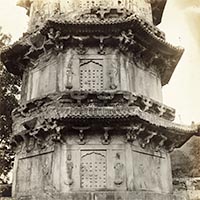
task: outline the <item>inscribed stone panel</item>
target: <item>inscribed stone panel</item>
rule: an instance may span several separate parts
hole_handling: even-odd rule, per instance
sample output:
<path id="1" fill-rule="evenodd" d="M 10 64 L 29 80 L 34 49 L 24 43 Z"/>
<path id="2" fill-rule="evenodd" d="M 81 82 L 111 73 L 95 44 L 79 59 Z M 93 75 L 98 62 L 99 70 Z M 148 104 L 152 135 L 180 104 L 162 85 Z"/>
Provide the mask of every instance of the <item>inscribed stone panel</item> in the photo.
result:
<path id="1" fill-rule="evenodd" d="M 169 161 L 165 154 L 159 156 L 151 154 L 147 152 L 137 151 L 133 150 L 133 189 L 136 190 L 144 190 L 158 192 L 171 192 L 170 189 L 170 185 L 172 180 L 170 178 L 171 173 L 169 165 Z"/>
<path id="2" fill-rule="evenodd" d="M 39 97 L 40 96 L 48 94 L 56 91 L 56 83 L 57 79 L 55 78 L 56 76 L 56 63 L 54 62 L 50 63 L 48 63 L 48 66 L 41 66 L 43 67 L 38 66 L 37 68 L 33 70 L 29 73 L 29 77 L 28 98 L 27 100 Z"/>
<path id="3" fill-rule="evenodd" d="M 18 160 L 18 167 L 16 181 L 16 187 L 20 186 L 16 190 L 19 194 L 23 194 L 24 191 L 27 195 L 32 193 L 33 192 L 39 192 L 46 189 L 47 188 L 51 188 L 52 184 L 52 157 L 52 153 L 47 153 L 49 154 L 45 154 L 27 158 Z"/>

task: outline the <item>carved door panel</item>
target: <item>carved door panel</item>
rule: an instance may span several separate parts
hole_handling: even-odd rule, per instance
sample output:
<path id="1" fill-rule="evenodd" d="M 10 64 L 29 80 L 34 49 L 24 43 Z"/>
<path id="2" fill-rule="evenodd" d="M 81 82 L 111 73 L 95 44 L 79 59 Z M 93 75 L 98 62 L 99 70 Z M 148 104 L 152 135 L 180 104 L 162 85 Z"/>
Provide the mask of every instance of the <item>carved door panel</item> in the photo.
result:
<path id="1" fill-rule="evenodd" d="M 103 60 L 89 60 L 85 59 L 80 61 L 80 89 L 90 91 L 99 91 L 103 90 L 103 66 L 102 64 Z"/>
<path id="2" fill-rule="evenodd" d="M 106 155 L 106 151 L 100 150 L 102 151 L 82 151 L 81 154 L 81 173 L 80 171 L 81 177 L 81 188 L 88 189 L 95 189 L 106 188 L 107 176 L 107 170 Z"/>

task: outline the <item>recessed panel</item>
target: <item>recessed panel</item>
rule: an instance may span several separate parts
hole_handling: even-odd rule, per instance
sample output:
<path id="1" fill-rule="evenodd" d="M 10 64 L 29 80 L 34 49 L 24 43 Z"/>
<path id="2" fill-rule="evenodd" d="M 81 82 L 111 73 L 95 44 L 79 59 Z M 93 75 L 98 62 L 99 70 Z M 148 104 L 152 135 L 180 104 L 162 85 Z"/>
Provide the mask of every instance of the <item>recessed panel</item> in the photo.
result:
<path id="1" fill-rule="evenodd" d="M 81 60 L 80 63 L 80 88 L 81 90 L 94 91 L 99 91 L 103 90 L 103 84 L 104 86 L 103 79 L 103 66 L 102 64 L 103 60 Z"/>
<path id="2" fill-rule="evenodd" d="M 99 151 L 95 150 L 97 151 L 82 151 L 81 154 L 81 167 L 80 171 L 81 177 L 81 188 L 88 189 L 95 189 L 106 188 L 107 176 L 107 170 L 106 155 L 106 151 L 101 150 Z"/>

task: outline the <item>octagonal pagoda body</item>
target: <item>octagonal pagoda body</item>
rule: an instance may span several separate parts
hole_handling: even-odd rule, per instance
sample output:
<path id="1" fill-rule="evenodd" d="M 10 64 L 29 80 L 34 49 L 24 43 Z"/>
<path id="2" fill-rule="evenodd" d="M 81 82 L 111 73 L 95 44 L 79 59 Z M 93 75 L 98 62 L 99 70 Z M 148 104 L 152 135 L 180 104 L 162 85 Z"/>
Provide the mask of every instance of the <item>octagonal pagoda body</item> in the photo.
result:
<path id="1" fill-rule="evenodd" d="M 183 126 L 173 123 L 175 110 L 162 104 L 162 86 L 167 84 L 184 50 L 173 46 L 165 41 L 165 34 L 155 27 L 160 21 L 166 1 L 124 0 L 117 1 L 95 0 L 91 1 L 35 0 L 20 0 L 19 5 L 26 8 L 30 19 L 28 32 L 17 42 L 2 52 L 1 58 L 9 71 L 14 74 L 22 77 L 21 105 L 13 111 L 13 127 L 12 142 L 16 149 L 13 189 L 13 196 L 17 199 L 36 199 L 40 200 L 59 199 L 87 200 L 114 199 L 169 200 L 178 198 L 173 193 L 169 152 L 181 146 L 193 135 L 198 133 L 198 127 Z"/>

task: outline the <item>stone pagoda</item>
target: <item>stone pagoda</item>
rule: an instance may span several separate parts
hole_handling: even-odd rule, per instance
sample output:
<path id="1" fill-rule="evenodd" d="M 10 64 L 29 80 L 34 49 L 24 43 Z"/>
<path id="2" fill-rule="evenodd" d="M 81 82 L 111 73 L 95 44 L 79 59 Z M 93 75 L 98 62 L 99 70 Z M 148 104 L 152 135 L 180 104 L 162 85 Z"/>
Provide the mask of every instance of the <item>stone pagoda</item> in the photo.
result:
<path id="1" fill-rule="evenodd" d="M 173 194 L 171 168 L 169 153 L 180 147 L 194 135 L 199 133 L 198 126 L 184 126 L 174 123 L 175 110 L 162 104 L 162 87 L 168 83 L 183 52 L 181 48 L 173 46 L 165 41 L 165 34 L 155 26 L 160 23 L 166 0 L 19 0 L 18 5 L 26 9 L 30 19 L 28 30 L 19 41 L 2 51 L 1 58 L 8 71 L 22 78 L 21 105 L 13 111 L 13 124 L 12 143 L 16 151 L 13 180 L 13 197 L 17 200 L 138 200 L 169 200 L 180 199 Z"/>

